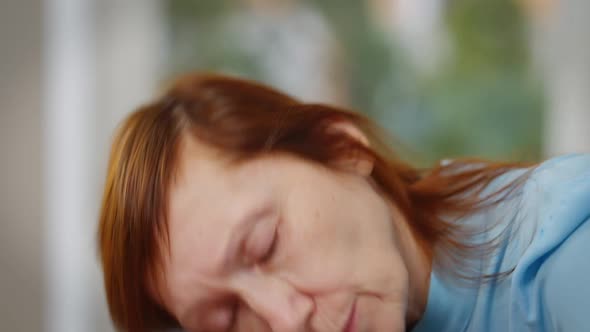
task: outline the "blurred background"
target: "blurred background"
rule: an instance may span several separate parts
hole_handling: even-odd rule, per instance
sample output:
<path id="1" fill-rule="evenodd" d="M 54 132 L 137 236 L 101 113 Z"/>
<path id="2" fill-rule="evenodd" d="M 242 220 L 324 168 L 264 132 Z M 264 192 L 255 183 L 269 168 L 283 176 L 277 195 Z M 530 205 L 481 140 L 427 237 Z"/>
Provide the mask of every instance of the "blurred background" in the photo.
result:
<path id="1" fill-rule="evenodd" d="M 95 239 L 97 213 L 111 135 L 118 121 L 140 104 L 149 101 L 171 77 L 187 71 L 200 70 L 222 72 L 263 81 L 306 101 L 333 103 L 365 113 L 391 132 L 418 161 L 427 165 L 439 159 L 469 155 L 495 159 L 533 161 L 564 153 L 590 151 L 590 1 L 580 0 L 210 0 L 3 0 L 0 6 L 0 293 L 0 331 L 113 331 L 105 305 Z"/>

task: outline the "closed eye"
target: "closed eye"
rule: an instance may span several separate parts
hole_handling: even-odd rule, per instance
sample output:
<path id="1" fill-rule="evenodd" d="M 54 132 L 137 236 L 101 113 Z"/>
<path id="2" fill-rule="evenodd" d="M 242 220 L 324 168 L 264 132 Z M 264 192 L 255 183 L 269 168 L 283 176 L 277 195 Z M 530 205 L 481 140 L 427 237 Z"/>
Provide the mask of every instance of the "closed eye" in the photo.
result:
<path id="1" fill-rule="evenodd" d="M 273 218 L 259 222 L 254 228 L 248 237 L 245 244 L 243 253 L 246 265 L 256 265 L 266 263 L 274 256 L 277 248 L 279 239 L 278 233 L 279 224 L 280 222 Z"/>
<path id="2" fill-rule="evenodd" d="M 278 227 L 276 227 L 270 245 L 267 250 L 264 254 L 258 261 L 258 263 L 267 263 L 274 256 L 278 243 L 279 238 L 278 231 Z"/>

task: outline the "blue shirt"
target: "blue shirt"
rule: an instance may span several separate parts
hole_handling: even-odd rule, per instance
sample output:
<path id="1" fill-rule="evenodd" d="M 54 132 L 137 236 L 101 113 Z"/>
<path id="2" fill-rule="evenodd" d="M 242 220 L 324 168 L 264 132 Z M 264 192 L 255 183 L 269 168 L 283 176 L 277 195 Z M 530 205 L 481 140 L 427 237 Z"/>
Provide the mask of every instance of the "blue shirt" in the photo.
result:
<path id="1" fill-rule="evenodd" d="M 506 236 L 490 260 L 482 263 L 480 271 L 487 273 L 497 273 L 514 268 L 514 272 L 504 279 L 469 286 L 453 281 L 434 270 L 431 277 L 427 306 L 424 315 L 411 331 L 416 332 L 433 331 L 442 332 L 449 331 L 500 332 L 553 331 L 576 332 L 590 331 L 590 155 L 569 155 L 546 161 L 533 170 L 515 198 L 470 217 L 465 222 L 475 225 L 497 224 L 485 234 L 485 240 L 501 234 L 500 229 L 510 232 L 510 236 Z M 508 173 L 492 183 L 489 190 L 498 188 L 525 171 L 516 170 Z"/>

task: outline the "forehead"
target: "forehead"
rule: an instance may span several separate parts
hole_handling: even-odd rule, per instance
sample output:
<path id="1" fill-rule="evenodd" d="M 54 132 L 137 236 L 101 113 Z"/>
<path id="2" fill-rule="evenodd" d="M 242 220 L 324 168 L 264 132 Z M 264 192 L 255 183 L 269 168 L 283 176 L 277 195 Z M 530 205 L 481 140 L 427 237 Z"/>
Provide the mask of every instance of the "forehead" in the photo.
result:
<path id="1" fill-rule="evenodd" d="M 227 176 L 226 167 L 222 161 L 219 153 L 193 139 L 183 139 L 180 145 L 176 171 L 168 191 L 168 198 L 167 220 L 170 239 L 170 263 L 195 265 L 207 267 L 208 263 L 216 260 L 218 253 L 216 249 L 227 233 L 230 226 L 220 214 L 223 209 L 223 201 L 227 187 Z M 198 253 L 209 253 L 204 255 Z"/>
<path id="2" fill-rule="evenodd" d="M 174 307 L 179 302 L 186 302 L 188 295 L 192 298 L 206 296 L 204 284 L 210 284 L 209 278 L 218 275 L 219 266 L 231 226 L 223 216 L 223 197 L 227 188 L 225 167 L 218 153 L 192 139 L 183 139 L 179 147 L 176 171 L 169 185 L 166 216 L 169 238 L 169 252 L 162 257 L 162 267 L 165 278 L 159 281 L 158 289 L 164 302 Z"/>

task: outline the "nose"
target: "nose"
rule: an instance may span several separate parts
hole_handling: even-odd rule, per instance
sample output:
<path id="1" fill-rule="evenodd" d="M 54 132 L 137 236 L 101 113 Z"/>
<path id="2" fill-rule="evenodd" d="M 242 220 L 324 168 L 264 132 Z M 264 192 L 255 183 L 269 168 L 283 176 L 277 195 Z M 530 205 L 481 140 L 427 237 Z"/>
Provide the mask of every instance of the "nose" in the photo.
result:
<path id="1" fill-rule="evenodd" d="M 310 317 L 314 309 L 314 302 L 310 296 L 299 291 L 287 281 L 275 276 L 266 273 L 258 269 L 254 271 L 243 275 L 237 288 L 242 300 L 249 308 L 253 312 L 267 323 L 271 328 L 273 332 L 303 332 L 307 331 Z"/>

